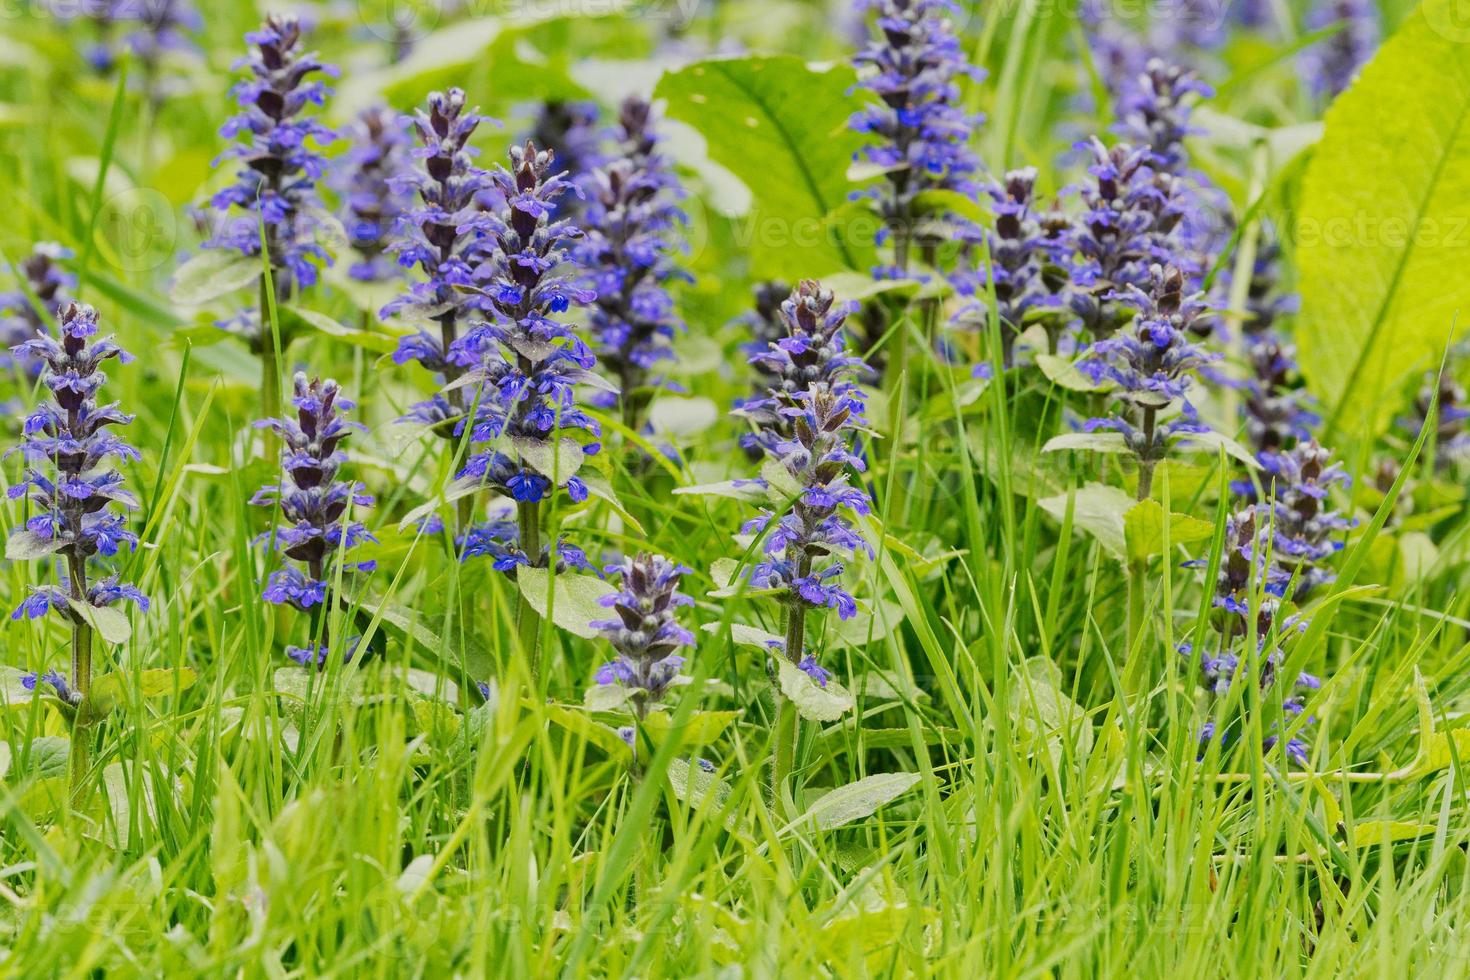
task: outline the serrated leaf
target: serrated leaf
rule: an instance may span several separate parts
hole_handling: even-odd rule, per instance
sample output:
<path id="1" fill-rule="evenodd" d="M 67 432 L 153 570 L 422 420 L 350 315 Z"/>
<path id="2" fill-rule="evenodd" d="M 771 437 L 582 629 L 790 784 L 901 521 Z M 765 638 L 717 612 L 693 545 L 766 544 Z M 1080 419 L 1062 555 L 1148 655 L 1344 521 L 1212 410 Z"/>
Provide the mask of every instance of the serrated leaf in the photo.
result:
<path id="1" fill-rule="evenodd" d="M 607 608 L 599 604 L 598 600 L 616 591 L 612 586 L 594 576 L 563 572 L 555 577 L 555 599 L 551 614 L 554 624 L 582 638 L 593 638 L 599 634 L 589 624 L 593 621 L 609 618 Z M 516 578 L 521 593 L 539 615 L 546 618 L 548 606 L 548 581 L 550 577 L 547 569 L 522 567 L 517 569 Z"/>
<path id="2" fill-rule="evenodd" d="M 21 529 L 12 533 L 6 540 L 5 559 L 12 561 L 25 561 L 38 559 L 51 554 L 61 547 L 62 542 L 55 538 L 45 538 L 33 531 Z"/>
<path id="3" fill-rule="evenodd" d="M 1148 499 L 1133 506 L 1125 515 L 1125 535 L 1129 560 L 1138 560 L 1162 553 L 1164 546 L 1165 514 L 1162 507 L 1156 500 Z M 1169 546 L 1184 545 L 1210 540 L 1215 530 L 1212 524 L 1184 514 L 1170 513 L 1167 518 Z"/>
<path id="4" fill-rule="evenodd" d="M 1457 0 L 1426 0 L 1407 14 L 1401 26 L 1327 112 L 1325 131 L 1304 177 L 1295 238 L 1302 306 L 1297 335 L 1300 362 L 1312 390 L 1320 396 L 1329 420 L 1367 438 L 1388 425 L 1399 407 L 1398 386 L 1414 373 L 1435 368 L 1455 326 L 1462 329 L 1470 295 L 1463 273 L 1470 258 L 1470 140 L 1470 60 L 1465 57 L 1462 4 Z"/>
<path id="5" fill-rule="evenodd" d="M 1073 523 L 1094 537 L 1110 555 L 1121 561 L 1127 558 L 1125 516 L 1136 503 L 1135 498 L 1118 488 L 1100 483 L 1089 483 L 1078 490 L 1040 500 L 1039 505 L 1060 522 L 1064 519 L 1069 498 L 1074 498 Z"/>
<path id="6" fill-rule="evenodd" d="M 840 269 L 868 269 L 873 263 L 873 252 L 871 231 L 847 234 L 841 225 L 832 228 L 833 235 L 820 233 L 828 215 L 847 204 L 852 185 L 847 176 L 848 167 L 863 139 L 840 124 L 862 106 L 853 89 L 857 76 L 848 66 L 816 67 L 790 56 L 751 56 L 700 61 L 664 75 L 655 90 L 655 98 L 666 100 L 668 115 L 695 128 L 706 140 L 709 157 L 739 178 L 752 193 L 748 247 L 757 277 L 783 276 L 798 268 L 804 275 L 818 277 Z M 874 220 L 857 211 L 852 220 Z"/>
<path id="7" fill-rule="evenodd" d="M 1042 452 L 1047 453 L 1068 450 L 1085 450 L 1112 454 L 1127 453 L 1131 452 L 1123 434 L 1115 432 L 1096 432 L 1092 433 L 1076 432 L 1052 437 L 1042 448 Z"/>
<path id="8" fill-rule="evenodd" d="M 783 695 L 792 702 L 797 711 L 802 717 L 812 721 L 825 722 L 835 721 L 854 707 L 854 700 L 851 694 L 834 680 L 829 679 L 824 688 L 785 657 L 776 657 L 779 684 Z"/>
<path id="9" fill-rule="evenodd" d="M 792 825 L 797 826 L 809 824 L 820 830 L 832 830 L 866 818 L 888 803 L 912 789 L 922 779 L 918 773 L 883 773 L 873 775 L 834 789 L 817 799 Z"/>
<path id="10" fill-rule="evenodd" d="M 101 607 L 77 600 L 68 600 L 71 608 L 107 642 L 116 645 L 124 643 L 131 637 L 131 626 L 125 613 L 115 607 Z"/>
<path id="11" fill-rule="evenodd" d="M 197 306 L 259 282 L 261 274 L 261 259 L 246 256 L 234 249 L 205 249 L 187 260 L 175 273 L 169 292 L 170 299 L 177 304 L 185 306 Z"/>

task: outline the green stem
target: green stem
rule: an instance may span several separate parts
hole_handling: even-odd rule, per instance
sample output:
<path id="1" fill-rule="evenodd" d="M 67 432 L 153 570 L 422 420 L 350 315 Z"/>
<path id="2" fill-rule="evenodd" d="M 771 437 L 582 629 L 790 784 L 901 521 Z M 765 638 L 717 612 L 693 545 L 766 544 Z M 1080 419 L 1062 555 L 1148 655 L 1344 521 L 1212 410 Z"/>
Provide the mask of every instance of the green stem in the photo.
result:
<path id="1" fill-rule="evenodd" d="M 1139 693 L 1146 675 L 1147 657 L 1142 635 L 1146 628 L 1145 616 L 1146 592 L 1148 585 L 1148 559 L 1142 558 L 1128 561 L 1127 588 L 1127 653 L 1124 688 L 1129 695 Z M 1150 407 L 1143 409 L 1142 432 L 1145 456 L 1140 456 L 1136 499 L 1141 502 L 1150 498 L 1157 460 L 1152 456 L 1158 410 Z"/>
<path id="2" fill-rule="evenodd" d="M 794 704 L 781 693 L 779 674 L 773 681 L 773 696 L 777 712 L 772 738 L 771 793 L 773 812 L 780 813 L 783 806 L 784 790 L 794 768 L 795 753 L 800 730 L 800 719 Z M 785 644 L 783 654 L 792 664 L 800 664 L 804 654 L 806 606 L 797 602 L 788 612 L 785 631 Z M 810 575 L 812 560 L 810 556 L 803 554 L 798 561 L 797 577 L 802 578 Z M 798 790 L 793 788 L 793 799 Z"/>
<path id="3" fill-rule="evenodd" d="M 541 686 L 540 616 L 531 605 L 523 593 L 517 604 L 517 633 L 521 647 L 528 659 L 535 688 L 539 693 Z M 539 562 L 541 548 L 539 502 L 524 502 L 518 502 L 517 511 L 520 548 L 533 563 Z"/>
<path id="4" fill-rule="evenodd" d="M 270 284 L 262 274 L 259 284 L 260 303 L 261 393 L 261 419 L 277 418 L 280 414 L 281 392 L 278 344 L 280 340 L 272 325 L 272 311 L 275 305 Z M 270 455 L 269 447 L 274 443 L 267 430 L 267 459 Z"/>
<path id="5" fill-rule="evenodd" d="M 90 767 L 92 731 L 95 723 L 90 702 L 90 693 L 92 670 L 92 629 L 87 623 L 73 622 L 71 649 L 71 677 L 73 688 L 80 697 L 70 748 L 69 784 L 71 805 L 76 810 L 85 799 Z M 84 560 L 72 555 L 68 559 L 71 598 L 84 603 L 87 590 Z"/>

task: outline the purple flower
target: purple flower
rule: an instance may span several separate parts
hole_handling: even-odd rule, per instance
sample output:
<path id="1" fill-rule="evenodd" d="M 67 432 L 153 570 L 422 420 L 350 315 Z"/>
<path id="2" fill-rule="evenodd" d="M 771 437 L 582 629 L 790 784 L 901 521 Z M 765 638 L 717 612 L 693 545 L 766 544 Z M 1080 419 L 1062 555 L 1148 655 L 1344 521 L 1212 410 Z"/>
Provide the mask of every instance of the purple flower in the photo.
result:
<path id="1" fill-rule="evenodd" d="M 616 658 L 599 668 L 594 678 L 601 685 L 620 684 L 634 690 L 634 711 L 642 718 L 649 706 L 661 700 L 686 661 L 676 651 L 694 644 L 694 636 L 677 621 L 678 608 L 694 604 L 692 599 L 678 591 L 681 576 L 689 571 L 661 556 L 644 553 L 607 567 L 606 572 L 618 582 L 618 591 L 603 598 L 600 603 L 613 611 L 613 618 L 591 623 L 616 650 Z"/>
<path id="2" fill-rule="evenodd" d="M 386 253 L 390 234 L 409 205 L 410 197 L 401 184 L 392 180 L 408 167 L 408 120 L 384 106 L 372 106 L 362 111 L 343 134 L 353 148 L 338 161 L 338 183 L 343 202 L 343 222 L 349 243 L 359 256 L 350 269 L 351 278 L 365 282 L 378 282 L 397 279 L 400 273 L 395 262 Z"/>
<path id="3" fill-rule="evenodd" d="M 107 606 L 119 598 L 130 598 L 146 610 L 146 601 L 136 590 L 109 577 L 88 588 L 86 568 L 94 556 L 113 557 L 122 545 L 136 545 L 137 537 L 128 529 L 117 509 L 136 509 L 136 498 L 122 486 L 122 475 L 112 468 L 117 460 L 135 461 L 140 455 L 110 428 L 133 421 L 114 404 L 98 406 L 95 395 L 107 378 L 99 368 L 107 359 L 131 360 L 116 344 L 106 338 L 87 343 L 98 331 L 97 312 L 85 304 L 69 303 L 61 314 L 59 340 L 48 333 L 35 336 L 13 349 L 43 364 L 42 385 L 51 391 L 53 402 L 43 403 L 24 420 L 20 453 L 27 462 L 20 480 L 7 491 L 10 498 L 28 497 L 32 505 L 31 517 L 11 535 L 22 548 L 65 558 L 69 567 L 70 591 L 47 587 L 34 591 L 13 614 L 13 618 L 35 618 L 53 610 L 78 623 L 69 600 Z"/>
<path id="4" fill-rule="evenodd" d="M 252 504 L 280 509 L 280 522 L 275 531 L 264 536 L 270 550 L 278 550 L 304 567 L 288 566 L 272 573 L 261 596 L 267 601 L 306 610 L 329 604 L 330 584 L 334 576 L 332 557 L 346 552 L 365 541 L 376 540 L 360 522 L 351 519 L 350 508 L 371 506 L 373 501 L 361 483 L 339 480 L 339 471 L 347 456 L 341 445 L 360 425 L 348 421 L 342 416 L 353 407 L 334 380 L 309 379 L 301 372 L 294 378 L 294 417 L 262 420 L 257 426 L 273 430 L 281 438 L 283 477 L 279 483 L 263 486 L 251 499 Z M 343 563 L 343 572 L 373 571 L 373 562 Z"/>
<path id="5" fill-rule="evenodd" d="M 865 74 L 858 87 L 871 94 L 872 101 L 849 120 L 850 129 L 874 138 L 855 158 L 884 169 L 885 183 L 857 193 L 876 201 L 889 229 L 903 248 L 916 237 L 937 240 L 934 232 L 919 233 L 913 199 L 926 190 L 949 190 L 972 196 L 979 191 L 974 181 L 981 164 L 969 145 L 973 130 L 982 120 L 961 108 L 960 79 L 978 80 L 983 74 L 967 63 L 950 17 L 958 10 L 952 0 L 858 0 L 862 9 L 876 11 L 874 30 L 866 48 L 852 59 Z M 905 267 L 907 256 L 901 253 L 896 264 Z"/>
<path id="6" fill-rule="evenodd" d="M 1262 454 L 1266 500 L 1260 507 L 1263 522 L 1268 520 L 1274 536 L 1275 559 L 1285 572 L 1295 577 L 1294 600 L 1303 602 L 1314 589 L 1333 580 L 1334 575 L 1323 564 L 1344 546 L 1339 536 L 1351 526 L 1351 521 L 1328 506 L 1328 497 L 1332 486 L 1344 486 L 1350 481 L 1340 464 L 1331 461 L 1332 453 L 1311 439 L 1283 452 Z"/>
<path id="7" fill-rule="evenodd" d="M 582 184 L 594 169 L 605 162 L 601 147 L 602 137 L 598 124 L 601 110 L 596 102 L 549 100 L 540 105 L 526 138 L 538 147 L 551 152 L 561 168 L 566 171 L 573 183 Z M 564 199 L 560 206 L 562 216 L 571 217 L 579 211 L 580 199 L 573 197 Z"/>
<path id="8" fill-rule="evenodd" d="M 667 287 L 671 281 L 689 278 L 672 261 L 677 235 L 688 221 L 678 205 L 684 195 L 670 159 L 658 150 L 652 105 L 635 95 L 623 102 L 614 134 L 616 153 L 581 181 L 588 198 L 581 218 L 587 234 L 573 247 L 573 256 L 584 272 L 581 287 L 597 296 L 591 308 L 591 326 L 598 358 L 607 372 L 618 380 L 625 424 L 636 431 L 640 428 L 640 414 L 652 394 L 643 389 L 659 386 L 658 364 L 673 359 L 672 340 L 683 327 Z"/>
<path id="9" fill-rule="evenodd" d="M 12 348 L 38 336 L 50 334 L 55 318 L 70 301 L 68 291 L 75 286 L 75 277 L 57 263 L 73 257 L 71 251 L 54 243 L 39 243 L 33 249 L 31 255 L 21 262 L 18 271 L 24 277 L 28 291 L 19 289 L 0 292 L 0 372 L 18 374 L 32 380 L 41 373 L 43 361 L 36 357 L 12 353 Z M 36 305 L 32 304 L 30 295 L 35 295 Z"/>
<path id="10" fill-rule="evenodd" d="M 244 218 L 226 218 L 205 247 L 235 249 L 247 256 L 260 256 L 262 236 L 279 298 L 285 298 L 317 281 L 320 264 L 330 264 L 330 255 L 314 240 L 323 208 L 316 188 L 326 163 L 310 145 L 325 146 L 336 138 L 333 131 L 303 114 L 312 106 L 322 106 L 328 91 L 323 82 L 309 78 L 316 73 L 335 76 L 338 70 L 299 48 L 303 31 L 296 17 L 271 15 L 259 30 L 245 35 L 256 50 L 237 64 L 251 73 L 231 89 L 242 110 L 219 131 L 227 138 L 242 138 L 220 155 L 240 162 L 235 182 L 216 194 L 210 203 L 223 215 L 232 208 L 245 212 Z"/>
<path id="11" fill-rule="evenodd" d="M 1331 35 L 1305 49 L 1300 56 L 1301 69 L 1313 94 L 1320 98 L 1331 99 L 1347 88 L 1363 65 L 1372 57 L 1378 45 L 1380 31 L 1376 4 L 1368 0 L 1317 0 L 1305 19 L 1308 30 L 1337 28 Z"/>
<path id="12" fill-rule="evenodd" d="M 79 693 L 72 691 L 65 676 L 53 669 L 41 675 L 34 672 L 25 674 L 20 677 L 20 683 L 25 690 L 34 692 L 39 684 L 43 683 L 50 686 L 54 691 L 57 697 L 64 702 L 71 704 L 77 703 L 80 699 Z"/>

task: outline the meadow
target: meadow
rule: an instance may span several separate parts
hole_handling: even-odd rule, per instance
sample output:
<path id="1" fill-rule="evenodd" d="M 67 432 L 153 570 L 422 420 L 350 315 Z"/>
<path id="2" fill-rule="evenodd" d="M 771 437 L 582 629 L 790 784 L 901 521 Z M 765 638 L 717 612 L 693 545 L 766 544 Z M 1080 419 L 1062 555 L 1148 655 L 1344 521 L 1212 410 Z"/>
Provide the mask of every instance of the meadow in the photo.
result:
<path id="1" fill-rule="evenodd" d="M 0 977 L 1460 976 L 1470 973 L 1469 732 L 1470 366 L 1459 320 L 1470 295 L 1470 38 L 1462 0 L 445 0 L 203 5 L 184 0 L 0 0 L 0 483 L 0 599 Z"/>

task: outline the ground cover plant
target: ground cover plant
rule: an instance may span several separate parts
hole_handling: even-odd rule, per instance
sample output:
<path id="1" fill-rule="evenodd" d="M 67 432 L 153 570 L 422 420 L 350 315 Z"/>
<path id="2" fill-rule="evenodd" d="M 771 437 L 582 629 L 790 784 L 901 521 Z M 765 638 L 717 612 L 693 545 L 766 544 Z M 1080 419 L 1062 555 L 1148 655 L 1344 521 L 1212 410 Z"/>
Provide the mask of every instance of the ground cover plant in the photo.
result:
<path id="1" fill-rule="evenodd" d="M 1470 409 L 1461 325 L 1470 255 L 1470 38 L 1458 0 L 1002 4 L 931 0 L 652 0 L 273 5 L 31 0 L 0 8 L 0 395 L 5 429 L 0 694 L 0 972 L 17 976 L 727 976 L 1460 975 L 1466 972 L 1470 617 Z"/>

